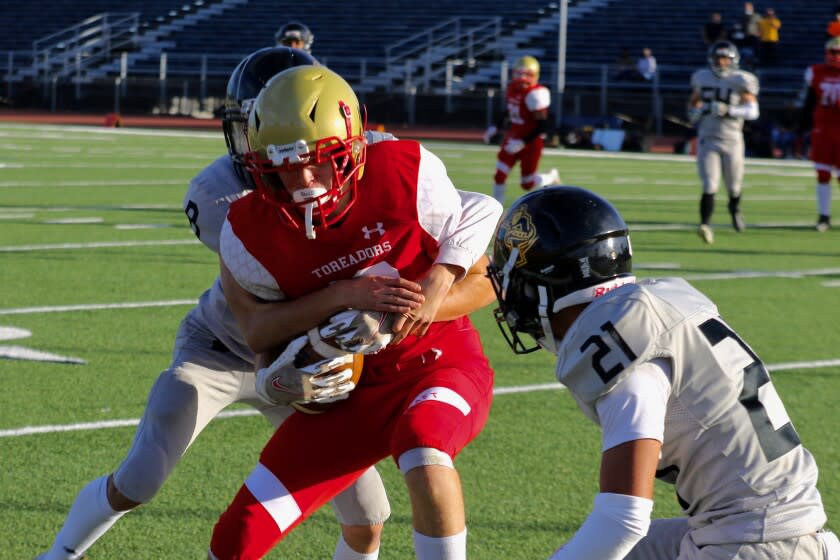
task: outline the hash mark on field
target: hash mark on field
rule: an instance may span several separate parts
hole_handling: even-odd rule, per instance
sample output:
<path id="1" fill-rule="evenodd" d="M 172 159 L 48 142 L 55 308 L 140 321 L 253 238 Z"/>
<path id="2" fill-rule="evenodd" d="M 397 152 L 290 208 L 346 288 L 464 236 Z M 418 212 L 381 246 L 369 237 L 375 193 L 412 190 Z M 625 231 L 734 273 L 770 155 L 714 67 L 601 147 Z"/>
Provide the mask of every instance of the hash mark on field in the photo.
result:
<path id="1" fill-rule="evenodd" d="M 39 434 L 116 428 L 138 426 L 139 418 L 134 419 L 112 420 L 106 420 L 95 422 L 78 423 L 59 425 L 26 426 L 19 428 L 0 430 L 0 438 L 25 436 Z M 770 372 L 794 369 L 816 369 L 840 366 L 840 359 L 832 359 L 807 362 L 792 362 L 766 366 Z M 552 390 L 565 390 L 564 386 L 558 382 L 517 386 L 494 388 L 494 395 L 516 394 Z M 221 412 L 216 418 L 220 419 L 237 417 L 256 416 L 259 412 L 252 409 L 237 410 Z"/>

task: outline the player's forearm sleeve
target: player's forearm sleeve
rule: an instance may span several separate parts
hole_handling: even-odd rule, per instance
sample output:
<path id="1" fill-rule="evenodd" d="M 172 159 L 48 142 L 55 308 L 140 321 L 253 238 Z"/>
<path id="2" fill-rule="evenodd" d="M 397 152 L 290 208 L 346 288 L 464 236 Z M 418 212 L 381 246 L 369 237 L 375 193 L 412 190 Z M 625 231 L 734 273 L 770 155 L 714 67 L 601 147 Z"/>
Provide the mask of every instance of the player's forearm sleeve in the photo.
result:
<path id="1" fill-rule="evenodd" d="M 595 498 L 593 510 L 571 540 L 551 556 L 550 560 L 567 560 L 587 558 L 596 558 L 600 560 L 619 560 L 625 557 L 630 551 L 647 533 L 649 527 L 653 501 L 641 497 L 609 493 L 600 493 Z"/>
<path id="2" fill-rule="evenodd" d="M 729 115 L 733 117 L 740 118 L 747 120 L 756 120 L 759 116 L 759 108 L 757 102 L 749 102 L 729 108 Z"/>

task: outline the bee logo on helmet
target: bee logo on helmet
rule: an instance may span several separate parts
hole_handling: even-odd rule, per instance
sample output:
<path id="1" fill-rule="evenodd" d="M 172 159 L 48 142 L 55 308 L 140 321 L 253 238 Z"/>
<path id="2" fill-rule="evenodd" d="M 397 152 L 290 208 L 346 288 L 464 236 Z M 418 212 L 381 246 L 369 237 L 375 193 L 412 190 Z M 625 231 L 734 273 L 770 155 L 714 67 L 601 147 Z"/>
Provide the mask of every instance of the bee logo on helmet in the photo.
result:
<path id="1" fill-rule="evenodd" d="M 516 61 L 513 70 L 513 81 L 520 83 L 524 86 L 530 86 L 538 83 L 540 71 L 540 65 L 537 59 L 532 56 L 523 56 Z"/>
<path id="2" fill-rule="evenodd" d="M 362 111 L 356 96 L 349 84 L 332 70 L 318 66 L 298 66 L 282 72 L 271 79 L 255 100 L 249 119 L 247 131 L 249 150 L 244 159 L 248 170 L 254 178 L 259 194 L 265 201 L 278 207 L 282 216 L 296 226 L 303 228 L 310 239 L 315 238 L 315 227 L 327 228 L 343 218 L 355 202 L 357 184 L 363 174 L 366 152 Z M 284 186 L 279 174 L 292 172 L 308 166 L 318 166 L 329 162 L 331 170 L 331 185 L 295 190 L 293 196 Z"/>
<path id="3" fill-rule="evenodd" d="M 527 251 L 533 246 L 537 239 L 537 233 L 530 215 L 526 207 L 518 207 L 510 218 L 510 227 L 506 229 L 504 236 L 503 242 L 511 252 L 515 250 L 519 253 L 515 263 L 514 266 L 520 267 L 527 263 Z"/>

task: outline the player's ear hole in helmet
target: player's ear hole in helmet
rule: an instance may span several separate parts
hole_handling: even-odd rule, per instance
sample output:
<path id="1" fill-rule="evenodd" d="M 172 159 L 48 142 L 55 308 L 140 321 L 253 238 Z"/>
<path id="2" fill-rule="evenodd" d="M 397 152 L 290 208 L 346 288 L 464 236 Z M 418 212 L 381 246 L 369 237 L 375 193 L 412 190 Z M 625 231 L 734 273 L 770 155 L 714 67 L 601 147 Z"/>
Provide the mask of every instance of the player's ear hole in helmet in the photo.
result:
<path id="1" fill-rule="evenodd" d="M 310 55 L 303 51 L 282 46 L 263 48 L 252 53 L 241 60 L 232 73 L 228 81 L 222 114 L 222 127 L 227 149 L 239 177 L 249 188 L 255 188 L 252 177 L 245 171 L 243 157 L 248 150 L 247 136 L 246 132 L 248 115 L 248 111 L 259 93 L 272 77 L 289 68 L 301 65 L 318 65 L 317 61 Z"/>
<path id="2" fill-rule="evenodd" d="M 306 231 L 308 237 L 314 237 L 314 226 L 327 227 L 340 221 L 355 203 L 357 185 L 363 174 L 366 154 L 363 112 L 356 96 L 349 84 L 335 72 L 320 66 L 300 66 L 285 71 L 272 78 L 258 96 L 251 111 L 247 130 L 249 150 L 245 157 L 246 166 L 253 177 L 263 200 L 278 207 L 283 217 Z M 296 189 L 292 195 L 282 181 L 279 174 L 328 163 L 332 172 L 330 184 L 318 189 Z"/>
<path id="3" fill-rule="evenodd" d="M 515 353 L 529 353 L 543 346 L 552 351 L 556 348 L 550 320 L 562 309 L 591 301 L 626 283 L 635 282 L 632 272 L 632 250 L 627 226 L 618 212 L 609 202 L 588 190 L 570 186 L 550 186 L 523 196 L 514 203 L 499 223 L 494 238 L 491 263 L 487 270 L 500 306 L 493 312 L 504 337 Z M 527 346 L 519 333 L 530 335 L 538 344 Z"/>

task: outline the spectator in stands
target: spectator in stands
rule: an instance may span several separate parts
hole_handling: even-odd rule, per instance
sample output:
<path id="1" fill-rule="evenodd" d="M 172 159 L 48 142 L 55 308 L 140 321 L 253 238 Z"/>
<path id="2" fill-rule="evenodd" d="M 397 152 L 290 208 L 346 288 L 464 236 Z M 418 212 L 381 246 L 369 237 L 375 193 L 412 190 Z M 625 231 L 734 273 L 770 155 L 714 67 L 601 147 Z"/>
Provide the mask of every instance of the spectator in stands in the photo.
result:
<path id="1" fill-rule="evenodd" d="M 638 70 L 636 61 L 633 58 L 629 49 L 622 49 L 621 53 L 616 61 L 616 72 L 614 76 L 614 80 L 625 81 L 635 81 L 640 79 L 641 77 Z"/>
<path id="2" fill-rule="evenodd" d="M 638 74 L 645 80 L 652 81 L 657 71 L 657 62 L 655 57 L 653 56 L 652 51 L 649 47 L 644 47 L 642 50 L 642 55 L 637 62 L 637 68 Z"/>
<path id="3" fill-rule="evenodd" d="M 759 22 L 759 28 L 761 45 L 760 54 L 760 61 L 762 65 L 773 65 L 776 61 L 776 47 L 779 40 L 779 30 L 781 27 L 781 23 L 773 8 L 767 8 L 764 15 Z"/>
<path id="4" fill-rule="evenodd" d="M 718 12 L 713 12 L 710 16 L 710 20 L 704 25 L 702 31 L 704 44 L 708 47 L 717 41 L 726 39 L 726 30 L 722 21 L 722 15 Z"/>
<path id="5" fill-rule="evenodd" d="M 314 36 L 307 26 L 297 21 L 292 21 L 282 26 L 274 36 L 278 46 L 285 46 L 310 52 L 312 44 L 314 40 Z"/>
<path id="6" fill-rule="evenodd" d="M 741 24 L 745 35 L 745 46 L 749 46 L 752 51 L 749 57 L 754 58 L 758 51 L 760 40 L 759 22 L 762 17 L 754 11 L 754 7 L 752 2 L 744 2 L 744 12 L 741 20 Z M 747 57 L 747 53 L 742 50 L 742 59 Z"/>
<path id="7" fill-rule="evenodd" d="M 752 44 L 751 38 L 745 31 L 741 22 L 735 22 L 729 33 L 730 40 L 738 48 L 741 53 L 741 67 L 747 69 L 752 69 L 754 61 L 754 50 Z"/>
<path id="8" fill-rule="evenodd" d="M 827 34 L 828 38 L 840 36 L 840 9 L 835 11 L 834 18 L 827 26 Z"/>

